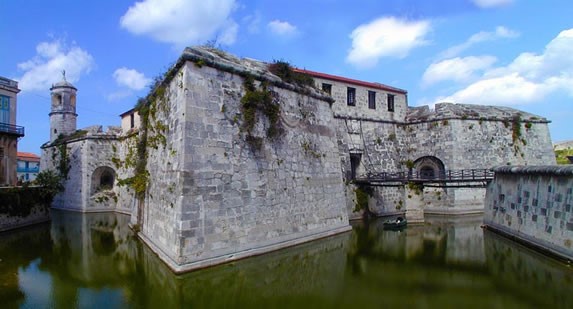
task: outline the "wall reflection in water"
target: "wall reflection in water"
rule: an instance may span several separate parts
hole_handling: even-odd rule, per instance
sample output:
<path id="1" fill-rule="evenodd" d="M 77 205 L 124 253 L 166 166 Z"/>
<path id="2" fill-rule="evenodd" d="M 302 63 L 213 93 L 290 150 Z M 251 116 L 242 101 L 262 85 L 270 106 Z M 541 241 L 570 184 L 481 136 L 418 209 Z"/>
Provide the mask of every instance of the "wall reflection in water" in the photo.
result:
<path id="1" fill-rule="evenodd" d="M 489 271 L 494 278 L 498 288 L 507 293 L 526 300 L 532 306 L 539 308 L 546 307 L 573 308 L 573 271 L 571 267 L 518 245 L 490 231 L 484 232 L 485 249 Z"/>
<path id="2" fill-rule="evenodd" d="M 483 234 L 480 217 L 457 219 L 431 218 L 426 225 L 408 227 L 401 231 L 384 231 L 381 220 L 355 223 L 352 232 L 259 256 L 178 276 L 173 274 L 149 249 L 138 241 L 127 226 L 128 217 L 120 214 L 81 214 L 53 211 L 53 223 L 0 235 L 0 302 L 10 307 L 156 307 L 167 308 L 188 306 L 205 307 L 269 306 L 274 307 L 353 307 L 357 306 L 376 307 L 389 305 L 422 307 L 451 305 L 490 306 L 526 306 L 554 305 L 559 308 L 571 303 L 572 273 L 570 269 L 497 237 Z M 543 287 L 548 293 L 530 293 Z"/>

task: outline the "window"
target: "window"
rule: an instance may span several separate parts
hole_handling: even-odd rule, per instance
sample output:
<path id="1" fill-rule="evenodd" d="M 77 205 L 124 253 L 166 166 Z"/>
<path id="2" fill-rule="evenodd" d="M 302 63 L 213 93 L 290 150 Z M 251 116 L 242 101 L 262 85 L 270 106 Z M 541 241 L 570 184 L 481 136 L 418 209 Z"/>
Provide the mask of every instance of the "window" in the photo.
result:
<path id="1" fill-rule="evenodd" d="M 328 94 L 331 95 L 332 87 L 332 85 L 327 83 L 322 83 L 322 90 Z"/>
<path id="2" fill-rule="evenodd" d="M 350 106 L 355 106 L 356 104 L 356 89 L 351 87 L 347 87 L 347 105 Z"/>
<path id="3" fill-rule="evenodd" d="M 131 113 L 130 116 L 130 128 L 134 128 L 134 123 L 135 125 L 134 120 L 134 113 Z"/>
<path id="4" fill-rule="evenodd" d="M 376 102 L 375 104 L 376 98 L 376 92 L 372 91 L 368 91 L 368 107 L 371 109 L 376 109 Z"/>
<path id="5" fill-rule="evenodd" d="M 395 96 L 391 94 L 388 94 L 387 97 L 388 111 L 393 112 L 394 112 L 394 100 Z"/>
<path id="6" fill-rule="evenodd" d="M 11 124 L 10 119 L 10 97 L 4 96 L 0 96 L 0 123 Z"/>

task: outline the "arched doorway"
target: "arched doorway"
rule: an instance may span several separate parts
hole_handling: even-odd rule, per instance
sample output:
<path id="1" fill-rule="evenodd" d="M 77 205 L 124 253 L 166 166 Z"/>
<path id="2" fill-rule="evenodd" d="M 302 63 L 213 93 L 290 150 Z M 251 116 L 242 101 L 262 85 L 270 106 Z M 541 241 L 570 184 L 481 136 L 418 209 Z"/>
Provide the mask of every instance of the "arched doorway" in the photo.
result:
<path id="1" fill-rule="evenodd" d="M 113 188 L 116 176 L 115 171 L 111 168 L 106 166 L 102 166 L 95 169 L 92 175 L 91 180 L 91 189 L 92 195 L 100 191 L 106 190 L 110 190 Z"/>
<path id="2" fill-rule="evenodd" d="M 445 175 L 445 170 L 444 165 L 442 161 L 436 157 L 432 156 L 424 156 L 414 161 L 414 169 L 418 174 L 420 178 L 425 179 L 432 179 L 441 178 Z"/>

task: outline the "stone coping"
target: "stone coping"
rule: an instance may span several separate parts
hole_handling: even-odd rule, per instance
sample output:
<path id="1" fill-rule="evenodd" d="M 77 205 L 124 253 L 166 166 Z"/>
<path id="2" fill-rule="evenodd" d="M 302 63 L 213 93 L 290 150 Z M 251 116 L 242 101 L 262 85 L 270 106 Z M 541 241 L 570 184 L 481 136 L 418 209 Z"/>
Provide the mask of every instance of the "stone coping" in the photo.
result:
<path id="1" fill-rule="evenodd" d="M 437 103 L 433 111 L 427 105 L 408 108 L 408 112 L 406 117 L 408 122 L 425 122 L 438 120 L 459 119 L 466 120 L 489 121 L 498 121 L 511 122 L 518 116 L 521 123 L 550 123 L 550 121 L 543 117 L 523 111 L 508 107 L 457 103 Z"/>
<path id="2" fill-rule="evenodd" d="M 247 58 L 240 58 L 215 48 L 211 48 L 202 46 L 196 46 L 186 48 L 174 66 L 165 74 L 165 78 L 162 84 L 169 83 L 174 77 L 176 73 L 183 64 L 188 61 L 193 62 L 197 67 L 206 66 L 211 67 L 221 71 L 245 77 L 250 76 L 259 81 L 268 83 L 276 87 L 285 89 L 300 93 L 330 104 L 334 103 L 334 99 L 315 88 L 300 86 L 284 82 L 281 78 L 268 71 L 268 64 L 264 62 Z"/>
<path id="3" fill-rule="evenodd" d="M 492 169 L 496 174 L 515 174 L 538 175 L 544 175 L 567 176 L 573 176 L 573 165 L 541 165 L 537 166 L 499 166 Z"/>

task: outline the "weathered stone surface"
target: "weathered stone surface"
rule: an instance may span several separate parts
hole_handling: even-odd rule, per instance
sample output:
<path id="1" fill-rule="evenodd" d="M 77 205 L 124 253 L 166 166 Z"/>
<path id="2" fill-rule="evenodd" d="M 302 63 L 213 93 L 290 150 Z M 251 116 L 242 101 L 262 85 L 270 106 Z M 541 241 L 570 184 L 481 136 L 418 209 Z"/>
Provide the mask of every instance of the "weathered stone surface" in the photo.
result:
<path id="1" fill-rule="evenodd" d="M 54 200 L 54 207 L 79 211 L 117 211 L 131 214 L 131 223 L 140 227 L 142 239 L 175 270 L 180 271 L 214 264 L 271 250 L 347 230 L 349 216 L 355 218 L 361 215 L 353 212 L 356 202 L 352 177 L 381 172 L 407 172 L 409 168 L 420 169 L 426 164 L 445 169 L 486 169 L 505 164 L 551 164 L 555 162 L 546 119 L 508 108 L 444 103 L 436 105 L 435 112 L 426 107 L 408 108 L 406 91 L 373 83 L 351 84 L 355 92 L 354 105 L 347 105 L 347 79 L 332 80 L 314 77 L 317 88 L 323 83 L 331 83 L 331 95 L 314 88 L 286 83 L 268 71 L 266 64 L 255 60 L 243 59 L 210 48 L 187 48 L 170 72 L 161 87 L 162 94 L 150 120 L 154 129 L 149 132 L 156 140 L 147 147 L 147 164 L 150 180 L 143 200 L 138 200 L 133 190 L 126 186 L 118 186 L 117 180 L 132 178 L 134 162 L 126 164 L 127 159 L 137 160 L 136 145 L 142 133 L 126 120 L 125 129 L 110 127 L 106 132 L 99 126 L 87 127 L 84 135 L 65 141 L 71 164 L 65 192 Z M 377 216 L 408 212 L 418 219 L 422 211 L 437 213 L 465 213 L 483 210 L 483 189 L 423 188 L 415 203 L 407 200 L 410 193 L 404 186 L 374 188 L 369 204 L 369 210 Z M 254 77 L 257 88 L 264 82 L 281 107 L 279 122 L 285 134 L 272 141 L 265 136 L 270 122 L 258 111 L 252 135 L 260 142 L 260 147 L 249 146 L 242 124 L 241 98 L 245 95 L 244 81 L 245 77 Z M 58 169 L 59 145 L 55 143 L 43 147 L 42 168 Z M 105 184 L 103 171 L 112 171 L 114 182 L 111 188 Z"/>
<path id="2" fill-rule="evenodd" d="M 25 216 L 12 216 L 8 214 L 4 213 L 0 214 L 0 232 L 6 231 L 38 223 L 50 221 L 50 210 L 42 205 L 37 205 L 32 207 L 30 213 Z"/>
<path id="3" fill-rule="evenodd" d="M 490 227 L 534 245 L 573 261 L 573 167 L 541 166 L 505 166 L 496 168 L 495 180 L 488 186 L 486 197 L 484 223 Z"/>

